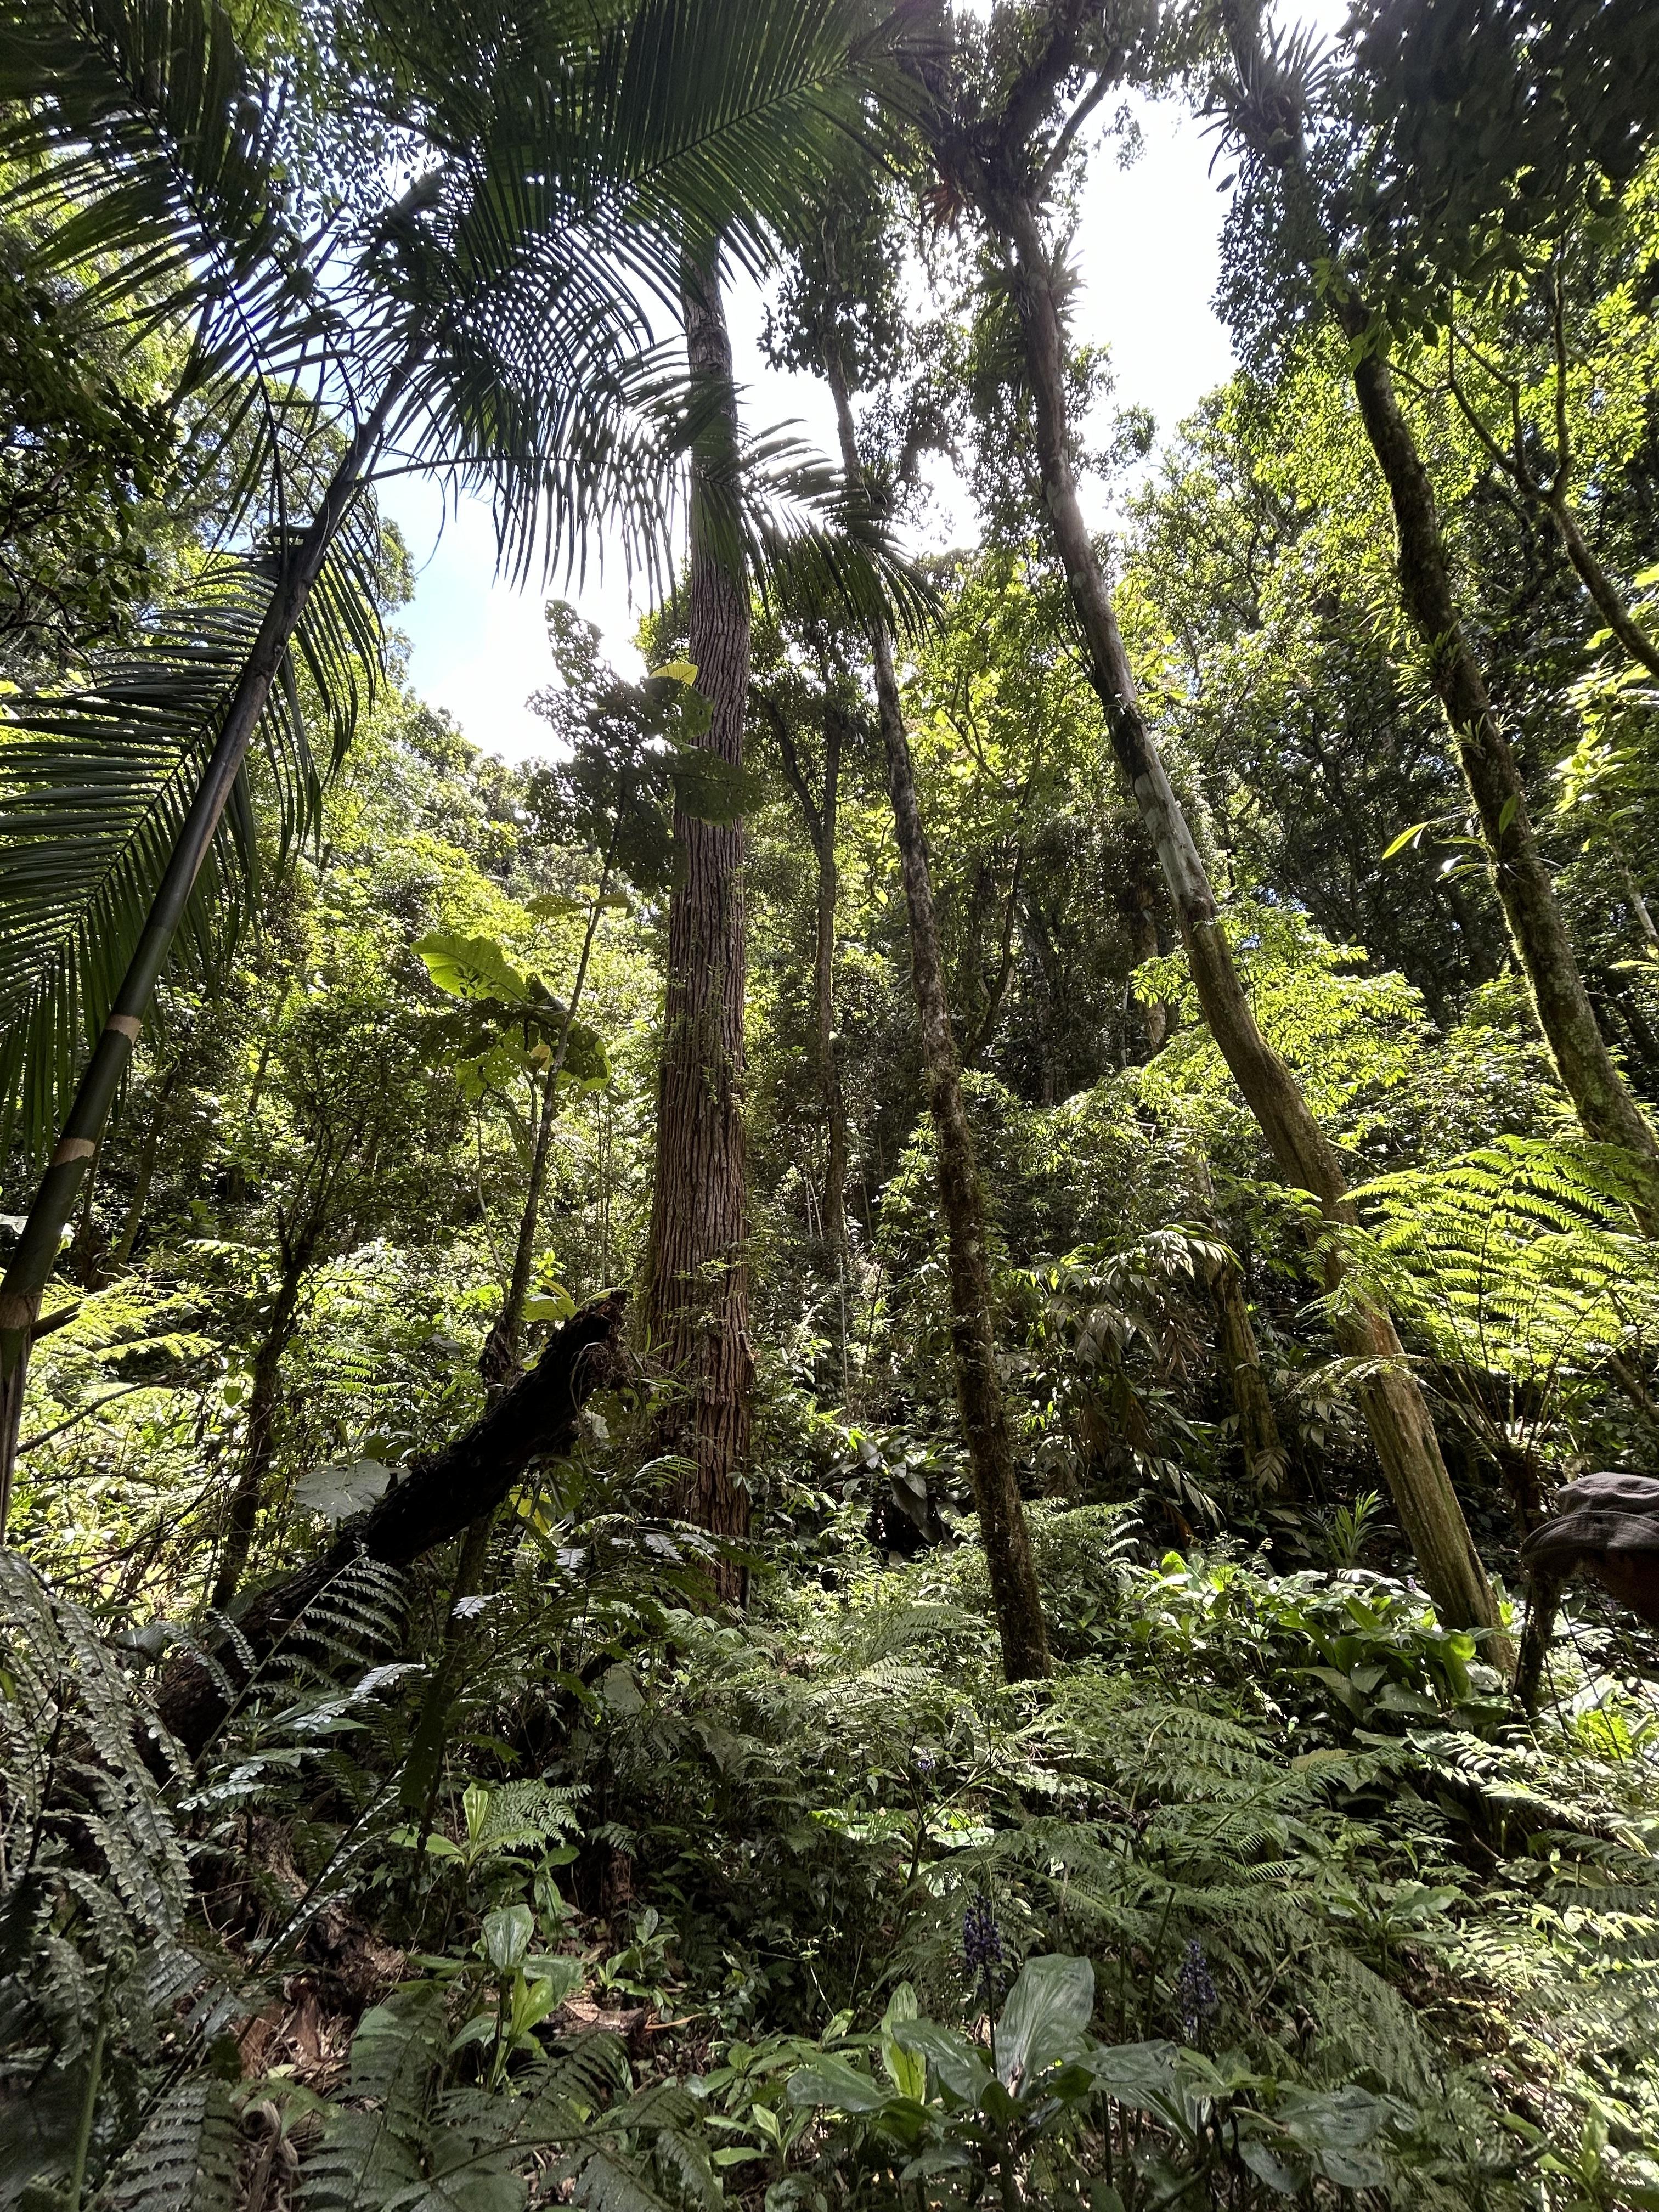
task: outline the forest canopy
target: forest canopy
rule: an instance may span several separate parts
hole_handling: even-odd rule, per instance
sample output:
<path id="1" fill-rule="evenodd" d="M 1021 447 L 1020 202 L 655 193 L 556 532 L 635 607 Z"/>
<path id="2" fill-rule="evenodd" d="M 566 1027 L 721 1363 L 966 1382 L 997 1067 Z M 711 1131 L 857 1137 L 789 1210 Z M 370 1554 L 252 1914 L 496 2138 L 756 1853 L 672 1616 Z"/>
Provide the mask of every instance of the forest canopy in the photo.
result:
<path id="1" fill-rule="evenodd" d="M 0 0 L 0 2204 L 44 2212 L 1022 2212 L 1659 2206 L 1659 20 L 1651 0 L 1360 0 L 1328 41 L 1249 0 Z M 1235 368 L 1176 425 L 1119 402 L 1100 328 L 1157 319 L 1158 297 L 1102 297 L 1082 210 L 1091 172 L 1133 157 L 1136 112 L 1197 118 L 1225 205 L 1218 293 Z M 414 583 L 389 488 L 408 477 L 492 514 L 498 578 L 543 604 L 554 668 L 527 758 L 422 697 L 404 631 Z M 764 301 L 763 356 L 821 391 L 832 451 L 764 419 L 728 307 L 738 285 Z M 580 604 L 594 563 L 621 562 L 647 610 L 623 670 Z"/>

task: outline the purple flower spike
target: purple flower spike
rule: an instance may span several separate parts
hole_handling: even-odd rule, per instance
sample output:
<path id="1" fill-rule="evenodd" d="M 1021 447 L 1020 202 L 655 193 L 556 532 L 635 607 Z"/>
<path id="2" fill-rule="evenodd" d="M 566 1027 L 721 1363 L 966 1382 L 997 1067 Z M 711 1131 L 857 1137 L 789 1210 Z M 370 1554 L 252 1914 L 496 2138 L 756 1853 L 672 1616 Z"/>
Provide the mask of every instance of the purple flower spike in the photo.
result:
<path id="1" fill-rule="evenodd" d="M 1001 1963 L 1004 1955 L 1001 1935 L 988 1899 L 981 1893 L 969 1906 L 963 1923 L 963 1940 L 965 1961 L 970 1973 L 989 1975 L 994 1967 Z"/>
<path id="2" fill-rule="evenodd" d="M 1219 1997 L 1201 1947 L 1195 1939 L 1188 1942 L 1176 1979 L 1176 1997 L 1187 2041 L 1195 2040 L 1202 2022 L 1213 2016 L 1219 2009 Z"/>

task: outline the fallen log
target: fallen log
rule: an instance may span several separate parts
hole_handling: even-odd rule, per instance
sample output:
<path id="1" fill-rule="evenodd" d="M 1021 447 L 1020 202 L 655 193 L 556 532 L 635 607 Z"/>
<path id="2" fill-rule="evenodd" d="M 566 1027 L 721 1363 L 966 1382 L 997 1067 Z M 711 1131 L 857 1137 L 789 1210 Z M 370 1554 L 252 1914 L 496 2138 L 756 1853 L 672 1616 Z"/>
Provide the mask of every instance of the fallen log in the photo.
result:
<path id="1" fill-rule="evenodd" d="M 245 1687 L 250 1673 L 334 1578 L 360 1559 L 404 1567 L 456 1534 L 503 1500 L 534 1459 L 566 1451 L 574 1441 L 580 1408 L 592 1392 L 623 1379 L 621 1334 L 629 1295 L 619 1289 L 590 1303 L 555 1331 L 537 1364 L 501 1395 L 482 1418 L 446 1447 L 410 1462 L 395 1486 L 371 1509 L 342 1527 L 332 1543 L 314 1562 L 255 1592 L 236 1617 L 236 1636 L 218 1638 L 210 1667 L 193 1650 L 179 1648 L 167 1665 L 158 1686 L 157 1710 L 163 1723 L 187 1752 L 199 1753 L 225 1718 L 233 1695 Z"/>

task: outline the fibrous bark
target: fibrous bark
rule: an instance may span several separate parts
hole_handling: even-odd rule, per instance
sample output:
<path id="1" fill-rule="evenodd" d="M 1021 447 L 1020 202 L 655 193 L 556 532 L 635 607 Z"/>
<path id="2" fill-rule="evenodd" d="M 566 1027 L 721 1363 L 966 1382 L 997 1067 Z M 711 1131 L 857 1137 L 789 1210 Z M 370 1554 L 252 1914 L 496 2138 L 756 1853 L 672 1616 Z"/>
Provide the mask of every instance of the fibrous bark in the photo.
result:
<path id="1" fill-rule="evenodd" d="M 744 1017 L 745 969 L 743 826 L 699 821 L 677 807 L 673 828 L 677 873 L 671 900 L 664 1036 L 659 1079 L 656 1167 L 648 1245 L 647 1312 L 652 1348 L 685 1394 L 674 1440 L 688 1467 L 675 1486 L 678 1512 L 718 1535 L 741 1540 L 748 1528 L 748 1492 L 738 1478 L 748 1449 L 753 1359 L 748 1335 Z M 732 766 L 740 766 L 750 664 L 749 586 L 712 525 L 711 472 L 728 459 L 738 438 L 729 345 L 716 270 L 686 267 L 682 295 L 692 373 L 724 392 L 714 429 L 726 451 L 693 455 L 689 653 L 713 718 L 702 743 Z M 740 1599 L 744 1577 L 737 1565 L 723 1562 L 715 1575 L 722 1595 Z"/>
<path id="2" fill-rule="evenodd" d="M 337 1576 L 362 1559 L 395 1567 L 406 1565 L 495 1510 L 537 1458 L 567 1451 L 574 1440 L 580 1407 L 592 1392 L 622 1378 L 620 1342 L 627 1294 L 616 1291 L 586 1305 L 554 1333 L 538 1364 L 498 1398 L 482 1418 L 441 1450 L 410 1462 L 395 1486 L 370 1511 L 343 1527 L 325 1553 L 312 1564 L 255 1595 L 237 1619 L 238 1644 L 218 1653 L 218 1663 L 234 1684 L 242 1680 L 241 1648 L 257 1662 L 270 1652 L 283 1634 Z M 193 1655 L 181 1653 L 170 1662 L 161 1680 L 158 1705 L 161 1718 L 188 1750 L 199 1750 L 226 1717 L 226 1700 L 219 1683 Z"/>
<path id="3" fill-rule="evenodd" d="M 1049 1657 L 1035 1567 L 1014 1466 L 1012 1439 L 997 1370 L 983 1201 L 949 1012 L 923 829 L 889 635 L 878 624 L 870 637 L 877 697 L 908 910 L 913 975 L 930 1113 L 936 1134 L 939 1197 L 945 1224 L 954 1373 L 1004 1664 L 1009 1680 L 1040 1678 L 1049 1671 Z M 825 364 L 836 409 L 844 464 L 850 483 L 862 475 L 846 378 L 832 353 Z"/>

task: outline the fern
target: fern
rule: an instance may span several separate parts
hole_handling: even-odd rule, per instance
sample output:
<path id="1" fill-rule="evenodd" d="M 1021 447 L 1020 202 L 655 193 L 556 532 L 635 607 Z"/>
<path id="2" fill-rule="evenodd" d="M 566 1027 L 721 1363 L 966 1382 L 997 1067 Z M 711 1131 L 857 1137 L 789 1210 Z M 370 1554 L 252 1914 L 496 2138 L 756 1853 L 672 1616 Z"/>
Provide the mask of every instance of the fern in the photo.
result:
<path id="1" fill-rule="evenodd" d="M 1486 1377 L 1549 1403 L 1632 1352 L 1645 1365 L 1644 1347 L 1659 1337 L 1659 1285 L 1650 1242 L 1640 1233 L 1634 1211 L 1639 1195 L 1621 1157 L 1607 1147 L 1506 1136 L 1442 1165 L 1379 1177 L 1356 1193 L 1370 1225 L 1351 1242 L 1356 1281 L 1395 1304 L 1457 1382 L 1464 1408 L 1489 1432 L 1494 1425 Z"/>
<path id="2" fill-rule="evenodd" d="M 123 2155 L 97 2197 L 96 2212 L 233 2212 L 240 2201 L 240 2135 L 226 2086 L 209 2078 L 181 2084 L 164 2095 L 136 2141 Z"/>

